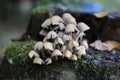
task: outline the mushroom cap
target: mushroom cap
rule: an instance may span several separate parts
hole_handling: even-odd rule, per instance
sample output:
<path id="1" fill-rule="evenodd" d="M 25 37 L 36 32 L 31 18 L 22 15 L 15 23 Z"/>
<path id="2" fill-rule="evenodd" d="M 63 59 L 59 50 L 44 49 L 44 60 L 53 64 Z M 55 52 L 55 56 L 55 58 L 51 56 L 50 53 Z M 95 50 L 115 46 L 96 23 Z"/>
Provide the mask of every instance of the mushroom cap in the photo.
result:
<path id="1" fill-rule="evenodd" d="M 52 63 L 52 59 L 51 58 L 47 58 L 45 61 L 46 65 L 51 64 Z"/>
<path id="2" fill-rule="evenodd" d="M 74 20 L 76 19 L 72 17 L 67 20 L 67 24 L 72 24 L 76 26 L 77 24 L 76 20 Z"/>
<path id="3" fill-rule="evenodd" d="M 48 28 L 49 25 L 50 27 L 52 20 L 51 22 L 51 18 L 46 19 L 42 24 L 41 27 L 44 28 Z"/>
<path id="4" fill-rule="evenodd" d="M 74 53 L 70 58 L 70 59 L 75 61 L 79 59 L 77 57 Z"/>
<path id="5" fill-rule="evenodd" d="M 65 41 L 72 40 L 72 36 L 69 34 L 63 34 L 62 38 L 64 42 Z"/>
<path id="6" fill-rule="evenodd" d="M 64 30 L 65 29 L 65 25 L 63 23 L 59 23 L 59 26 L 60 30 Z"/>
<path id="7" fill-rule="evenodd" d="M 45 36 L 49 33 L 44 29 L 42 29 L 39 33 L 40 35 Z"/>
<path id="8" fill-rule="evenodd" d="M 82 32 L 86 31 L 90 29 L 84 22 L 79 22 L 77 25 L 78 29 Z"/>
<path id="9" fill-rule="evenodd" d="M 43 47 L 43 43 L 40 41 L 39 41 L 35 44 L 34 49 L 35 50 L 41 50 Z"/>
<path id="10" fill-rule="evenodd" d="M 64 44 L 63 40 L 59 37 L 55 39 L 55 44 L 62 44 L 63 45 Z"/>
<path id="11" fill-rule="evenodd" d="M 29 57 L 31 58 L 35 57 L 39 57 L 39 54 L 33 50 L 31 50 L 28 54 Z"/>
<path id="12" fill-rule="evenodd" d="M 59 36 L 57 34 L 55 31 L 51 31 L 47 34 L 46 39 L 51 39 L 52 38 L 53 39 Z"/>
<path id="13" fill-rule="evenodd" d="M 54 50 L 53 45 L 53 43 L 49 42 L 44 42 L 43 46 L 44 48 L 44 49 L 53 51 Z"/>
<path id="14" fill-rule="evenodd" d="M 59 37 L 61 37 L 65 34 L 64 33 L 63 31 L 59 31 L 58 34 Z"/>
<path id="15" fill-rule="evenodd" d="M 62 56 L 62 54 L 60 50 L 56 49 L 52 52 L 51 56 L 52 58 L 56 56 Z"/>
<path id="16" fill-rule="evenodd" d="M 33 63 L 36 64 L 41 64 L 39 65 L 44 64 L 44 61 L 40 58 L 34 58 Z"/>
<path id="17" fill-rule="evenodd" d="M 87 42 L 87 40 L 82 40 L 81 43 L 81 45 L 85 47 L 86 51 L 89 47 L 89 46 Z"/>
<path id="18" fill-rule="evenodd" d="M 74 17 L 69 13 L 64 13 L 62 16 L 62 18 L 66 23 L 68 19 L 69 21 L 69 19 Z"/>
<path id="19" fill-rule="evenodd" d="M 60 16 L 56 15 L 51 17 L 52 23 L 52 25 L 59 25 L 59 23 L 64 23 L 64 22 Z"/>
<path id="20" fill-rule="evenodd" d="M 86 51 L 84 46 L 79 46 L 77 54 L 80 55 L 86 55 Z"/>
<path id="21" fill-rule="evenodd" d="M 76 26 L 72 24 L 68 24 L 65 29 L 65 32 L 68 33 L 74 32 L 78 30 L 77 29 Z"/>
<path id="22" fill-rule="evenodd" d="M 78 47 L 79 45 L 79 43 L 78 42 L 74 40 L 70 40 L 68 43 L 68 48 L 71 49 L 74 47 Z"/>
<path id="23" fill-rule="evenodd" d="M 63 56 L 69 59 L 70 59 L 70 58 L 72 55 L 71 51 L 70 51 L 67 49 L 63 51 Z"/>

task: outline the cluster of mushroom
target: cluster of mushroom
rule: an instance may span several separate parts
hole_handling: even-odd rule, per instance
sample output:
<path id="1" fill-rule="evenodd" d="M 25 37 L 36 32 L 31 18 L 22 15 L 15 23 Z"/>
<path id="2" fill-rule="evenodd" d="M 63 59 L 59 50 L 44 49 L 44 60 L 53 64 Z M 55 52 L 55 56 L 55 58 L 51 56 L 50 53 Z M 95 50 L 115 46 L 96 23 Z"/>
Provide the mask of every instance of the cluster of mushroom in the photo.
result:
<path id="1" fill-rule="evenodd" d="M 45 36 L 43 40 L 44 41 L 39 41 L 35 44 L 34 49 L 35 50 L 31 50 L 28 55 L 29 55 L 30 58 L 33 58 L 33 63 L 38 64 L 45 64 L 47 65 L 52 63 L 52 61 L 65 58 L 69 60 L 77 60 L 81 58 L 81 56 L 86 54 L 86 50 L 88 49 L 88 44 L 86 40 L 82 37 L 86 35 L 85 34 L 84 32 L 90 29 L 85 23 L 81 22 L 77 23 L 75 19 L 72 15 L 68 13 L 64 13 L 62 16 L 62 19 L 60 16 L 56 15 L 49 18 L 45 20 L 41 26 L 43 28 L 40 32 L 39 34 L 43 36 Z"/>

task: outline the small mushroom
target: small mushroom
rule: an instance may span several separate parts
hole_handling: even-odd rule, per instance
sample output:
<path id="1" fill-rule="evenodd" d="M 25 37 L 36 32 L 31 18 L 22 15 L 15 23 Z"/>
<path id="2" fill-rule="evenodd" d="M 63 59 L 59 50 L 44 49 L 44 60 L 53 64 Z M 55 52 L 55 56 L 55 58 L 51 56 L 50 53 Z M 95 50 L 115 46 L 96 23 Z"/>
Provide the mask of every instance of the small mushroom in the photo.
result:
<path id="1" fill-rule="evenodd" d="M 73 54 L 70 58 L 70 59 L 74 61 L 78 60 L 76 55 Z"/>
<path id="2" fill-rule="evenodd" d="M 64 13 L 62 16 L 62 18 L 66 24 L 67 20 L 69 20 L 70 18 L 74 18 L 73 17 L 72 15 L 68 13 Z"/>
<path id="3" fill-rule="evenodd" d="M 73 18 L 69 18 L 67 21 L 67 24 L 72 24 L 76 26 L 77 24 L 76 20 L 74 19 L 76 18 L 71 17 Z"/>
<path id="4" fill-rule="evenodd" d="M 63 45 L 64 44 L 63 40 L 59 37 L 55 39 L 55 45 L 58 44 L 62 44 Z"/>
<path id="5" fill-rule="evenodd" d="M 85 39 L 81 41 L 81 45 L 85 47 L 86 51 L 89 47 L 89 44 L 88 46 L 87 39 L 86 41 Z"/>
<path id="6" fill-rule="evenodd" d="M 43 43 L 40 41 L 39 41 L 35 44 L 34 49 L 35 50 L 41 50 L 43 47 Z"/>
<path id="7" fill-rule="evenodd" d="M 52 59 L 50 58 L 48 58 L 45 60 L 45 64 L 48 65 L 52 63 Z"/>
<path id="8" fill-rule="evenodd" d="M 53 43 L 49 42 L 44 42 L 43 46 L 45 50 L 49 50 L 53 51 L 54 50 L 53 45 Z"/>
<path id="9" fill-rule="evenodd" d="M 59 36 L 57 34 L 55 31 L 51 31 L 47 34 L 46 39 L 54 39 Z"/>
<path id="10" fill-rule="evenodd" d="M 78 53 L 77 51 L 78 57 L 79 59 L 82 55 L 86 55 L 86 51 L 84 46 L 79 46 L 78 49 Z"/>
<path id="11" fill-rule="evenodd" d="M 67 49 L 63 51 L 63 57 L 66 57 L 67 59 L 71 59 L 70 58 L 72 55 L 72 53 Z"/>
<path id="12" fill-rule="evenodd" d="M 79 45 L 79 43 L 77 41 L 73 40 L 69 40 L 68 45 L 68 49 L 72 49 L 74 47 L 78 47 Z"/>
<path id="13" fill-rule="evenodd" d="M 40 58 L 34 58 L 33 63 L 36 64 L 40 64 L 38 65 L 44 64 L 44 61 Z"/>
<path id="14" fill-rule="evenodd" d="M 71 33 L 77 31 L 78 31 L 78 30 L 75 25 L 72 24 L 68 24 L 65 29 L 66 34 L 67 33 Z"/>
<path id="15" fill-rule="evenodd" d="M 82 32 L 86 31 L 90 29 L 84 22 L 79 22 L 77 25 L 77 26 L 80 31 L 81 32 Z"/>
<path id="16" fill-rule="evenodd" d="M 56 16 L 52 16 L 51 18 L 52 22 L 52 25 L 59 25 L 59 23 L 63 23 L 64 22 L 60 16 L 54 15 Z"/>
<path id="17" fill-rule="evenodd" d="M 51 18 L 46 19 L 42 24 L 41 27 L 44 28 L 49 28 L 47 27 L 51 25 Z"/>
<path id="18" fill-rule="evenodd" d="M 63 34 L 62 38 L 64 42 L 65 41 L 72 40 L 72 36 L 69 34 Z"/>
<path id="19" fill-rule="evenodd" d="M 39 33 L 40 35 L 45 36 L 49 33 L 44 29 L 42 29 Z"/>
<path id="20" fill-rule="evenodd" d="M 61 37 L 65 34 L 64 33 L 63 31 L 59 31 L 58 34 L 59 37 Z"/>
<path id="21" fill-rule="evenodd" d="M 39 57 L 39 54 L 33 50 L 31 50 L 28 55 L 30 58 L 37 57 Z"/>
<path id="22" fill-rule="evenodd" d="M 59 26 L 60 30 L 64 30 L 65 29 L 65 25 L 63 23 L 59 23 Z"/>
<path id="23" fill-rule="evenodd" d="M 81 41 L 83 38 L 84 35 L 85 37 L 85 33 L 83 32 L 80 32 L 77 34 L 76 41 L 78 41 L 79 37 Z"/>
<path id="24" fill-rule="evenodd" d="M 56 49 L 52 52 L 51 57 L 52 58 L 54 58 L 55 56 L 56 60 L 58 60 L 58 56 L 62 56 L 62 54 L 60 50 Z"/>

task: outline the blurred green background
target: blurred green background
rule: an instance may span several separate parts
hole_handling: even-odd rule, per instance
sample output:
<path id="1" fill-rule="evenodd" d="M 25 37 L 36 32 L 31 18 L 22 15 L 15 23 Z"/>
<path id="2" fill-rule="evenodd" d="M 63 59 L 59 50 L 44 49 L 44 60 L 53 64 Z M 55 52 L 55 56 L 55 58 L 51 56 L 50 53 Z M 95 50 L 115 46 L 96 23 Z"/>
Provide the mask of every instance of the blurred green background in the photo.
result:
<path id="1" fill-rule="evenodd" d="M 49 6 L 47 5 L 54 7 L 65 9 L 68 9 L 73 11 L 77 11 L 92 12 L 108 11 L 111 12 L 119 12 L 120 10 L 120 0 L 0 0 L 0 56 L 1 54 L 1 53 L 4 49 L 6 46 L 6 45 L 10 44 L 12 38 L 19 38 L 25 31 L 27 27 L 31 13 L 32 13 L 32 9 L 37 7 L 44 6 Z"/>

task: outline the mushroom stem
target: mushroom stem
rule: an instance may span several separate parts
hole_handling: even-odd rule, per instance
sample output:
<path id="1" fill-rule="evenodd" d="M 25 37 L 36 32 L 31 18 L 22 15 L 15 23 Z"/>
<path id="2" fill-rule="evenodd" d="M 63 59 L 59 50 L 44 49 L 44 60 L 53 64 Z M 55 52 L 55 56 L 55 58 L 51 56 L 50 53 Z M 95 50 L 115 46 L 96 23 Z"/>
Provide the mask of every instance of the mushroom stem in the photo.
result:
<path id="1" fill-rule="evenodd" d="M 85 33 L 83 32 L 79 32 L 79 33 L 76 38 L 76 41 L 78 41 L 79 37 L 81 41 L 83 38 L 84 35 L 85 37 Z"/>

